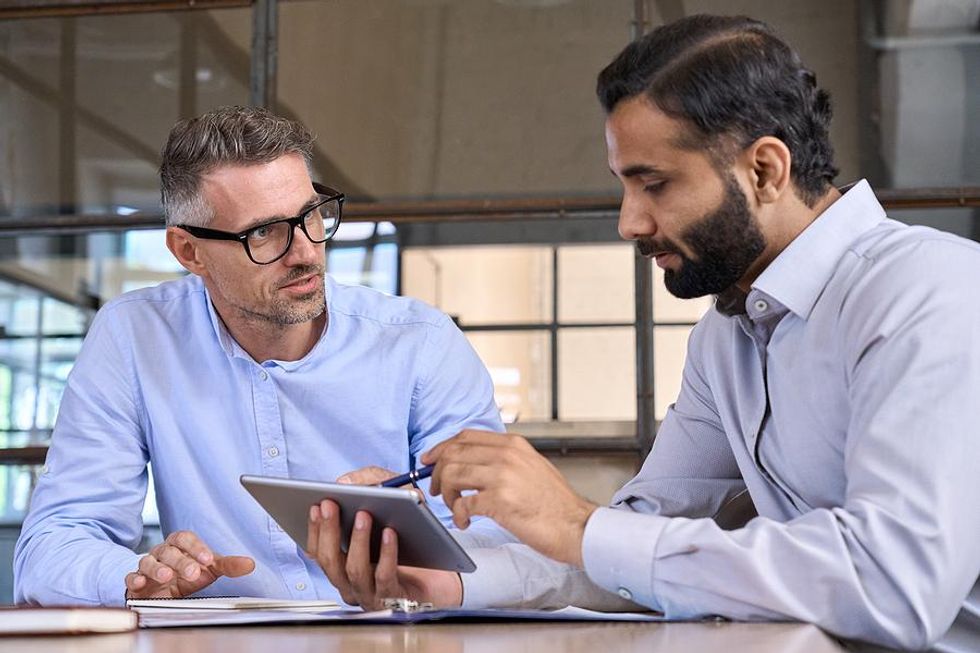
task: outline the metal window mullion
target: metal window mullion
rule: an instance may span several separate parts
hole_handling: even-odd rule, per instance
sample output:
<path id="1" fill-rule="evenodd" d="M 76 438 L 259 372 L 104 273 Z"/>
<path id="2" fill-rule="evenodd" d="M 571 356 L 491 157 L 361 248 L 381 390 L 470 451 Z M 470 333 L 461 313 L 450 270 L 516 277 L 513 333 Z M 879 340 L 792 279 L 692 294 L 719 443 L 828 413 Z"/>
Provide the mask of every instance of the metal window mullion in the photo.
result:
<path id="1" fill-rule="evenodd" d="M 502 324 L 498 323 L 484 324 L 463 324 L 459 326 L 463 332 L 482 332 L 549 331 L 553 325 L 549 322 L 529 323 L 514 323 Z M 634 328 L 638 323 L 634 321 L 627 322 L 597 322 L 567 323 L 559 322 L 556 326 L 559 331 L 570 329 Z M 652 321 L 651 327 L 696 327 L 697 321 Z"/>
<path id="2" fill-rule="evenodd" d="M 652 446 L 655 435 L 653 352 L 654 325 L 653 315 L 652 262 L 635 251 L 634 256 L 634 273 L 636 352 L 636 397 L 637 403 L 636 426 L 636 440 L 638 448 L 638 466 L 642 464 Z M 649 26 L 648 22 L 646 0 L 635 0 L 631 30 L 631 40 L 638 40 L 643 36 Z"/>
<path id="3" fill-rule="evenodd" d="M 178 115 L 180 119 L 188 119 L 194 117 L 197 112 L 197 79 L 198 57 L 198 17 L 190 14 L 182 16 L 178 19 L 179 39 L 179 76 L 180 82 L 178 88 Z"/>
<path id="4" fill-rule="evenodd" d="M 551 420 L 559 421 L 559 395 L 558 340 L 559 283 L 558 244 L 553 244 L 552 249 L 552 283 L 551 287 L 552 299 L 552 319 L 549 327 L 550 331 L 551 353 L 550 361 L 551 367 Z"/>
<path id="5" fill-rule="evenodd" d="M 636 308 L 636 388 L 637 410 L 637 439 L 639 452 L 644 459 L 652 446 L 655 437 L 654 394 L 654 335 L 652 277 L 652 265 L 650 260 L 636 252 L 634 256 L 634 285 Z"/>
<path id="6" fill-rule="evenodd" d="M 77 43 L 76 23 L 74 18 L 61 19 L 61 29 L 59 53 L 59 81 L 60 97 L 58 102 L 59 140 L 59 173 L 58 177 L 59 187 L 58 214 L 71 214 L 76 211 L 77 191 L 77 168 L 76 117 L 75 113 L 76 103 L 76 77 L 77 63 L 76 59 Z"/>
<path id="7" fill-rule="evenodd" d="M 34 383 L 35 393 L 33 402 L 31 428 L 31 440 L 38 427 L 37 420 L 39 409 L 39 405 L 41 390 L 41 378 L 43 331 L 44 296 L 39 294 L 38 299 L 38 313 L 36 323 L 35 356 L 34 359 Z"/>
<path id="8" fill-rule="evenodd" d="M 250 100 L 252 105 L 274 110 L 276 102 L 278 39 L 278 0 L 255 0 L 253 11 L 253 25 L 250 80 Z"/>

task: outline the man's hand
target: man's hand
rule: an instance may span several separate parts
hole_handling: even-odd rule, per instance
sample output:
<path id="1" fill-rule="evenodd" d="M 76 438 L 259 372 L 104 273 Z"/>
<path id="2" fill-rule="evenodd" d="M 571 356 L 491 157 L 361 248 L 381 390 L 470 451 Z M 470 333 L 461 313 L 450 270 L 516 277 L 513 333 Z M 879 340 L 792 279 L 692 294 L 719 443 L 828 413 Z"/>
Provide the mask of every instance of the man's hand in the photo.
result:
<path id="1" fill-rule="evenodd" d="M 407 598 L 422 602 L 430 602 L 439 607 L 456 607 L 462 603 L 462 584 L 458 574 L 454 572 L 399 566 L 397 560 L 398 545 L 396 532 L 390 528 L 383 529 L 379 562 L 375 565 L 370 562 L 370 543 L 372 528 L 372 516 L 362 510 L 356 514 L 354 529 L 350 536 L 350 543 L 346 555 L 341 549 L 340 507 L 333 501 L 325 500 L 310 509 L 307 550 L 308 555 L 317 561 L 329 580 L 338 590 L 346 603 L 361 606 L 366 610 L 377 610 L 383 608 L 383 598 Z"/>
<path id="2" fill-rule="evenodd" d="M 222 576 L 237 577 L 251 573 L 256 568 L 253 558 L 242 556 L 223 556 L 215 553 L 191 531 L 179 531 L 170 534 L 164 541 L 139 560 L 138 571 L 129 573 L 125 578 L 127 599 L 158 598 L 178 598 L 188 596 L 206 587 Z"/>
<path id="3" fill-rule="evenodd" d="M 488 516 L 531 547 L 554 559 L 582 567 L 582 542 L 587 521 L 597 506 L 576 494 L 559 472 L 548 460 L 536 452 L 527 440 L 520 436 L 467 430 L 423 454 L 420 460 L 425 464 L 435 464 L 430 491 L 434 495 L 442 494 L 445 502 L 452 510 L 457 527 L 466 529 L 473 515 Z M 464 495 L 463 491 L 477 491 Z"/>

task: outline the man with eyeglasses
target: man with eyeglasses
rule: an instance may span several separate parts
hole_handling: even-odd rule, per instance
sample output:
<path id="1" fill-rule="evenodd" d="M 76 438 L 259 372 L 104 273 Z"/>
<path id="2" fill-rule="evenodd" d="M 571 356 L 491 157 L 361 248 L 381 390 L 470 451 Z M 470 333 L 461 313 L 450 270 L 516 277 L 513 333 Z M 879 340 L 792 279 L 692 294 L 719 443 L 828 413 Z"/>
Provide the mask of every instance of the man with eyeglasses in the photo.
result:
<path id="1" fill-rule="evenodd" d="M 238 485 L 241 474 L 363 482 L 411 468 L 419 453 L 466 428 L 502 429 L 489 375 L 460 331 L 446 315 L 416 301 L 338 284 L 325 274 L 325 245 L 340 225 L 344 194 L 310 180 L 313 135 L 302 125 L 257 108 L 225 107 L 177 124 L 167 140 L 160 169 L 168 248 L 191 275 L 109 301 L 96 317 L 70 375 L 47 457 L 15 553 L 15 593 L 18 603 L 120 605 L 128 598 L 229 594 L 301 599 L 341 597 L 319 568 Z M 134 552 L 142 536 L 141 512 L 148 485 L 148 465 L 152 471 L 164 542 L 142 556 Z M 429 504 L 448 524 L 449 512 L 440 501 Z"/>

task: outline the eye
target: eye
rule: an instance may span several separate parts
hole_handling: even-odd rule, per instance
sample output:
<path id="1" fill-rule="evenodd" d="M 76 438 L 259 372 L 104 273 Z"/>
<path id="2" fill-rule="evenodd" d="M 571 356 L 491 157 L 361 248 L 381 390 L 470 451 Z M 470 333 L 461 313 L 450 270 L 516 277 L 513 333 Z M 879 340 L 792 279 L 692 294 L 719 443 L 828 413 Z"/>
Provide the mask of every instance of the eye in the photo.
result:
<path id="1" fill-rule="evenodd" d="M 644 185 L 643 190 L 647 193 L 653 195 L 659 194 L 663 190 L 667 183 L 666 181 L 661 181 L 657 182 Z"/>
<path id="2" fill-rule="evenodd" d="M 255 228 L 248 233 L 248 238 L 251 240 L 262 240 L 268 238 L 271 232 L 271 229 L 269 225 L 264 225 Z"/>

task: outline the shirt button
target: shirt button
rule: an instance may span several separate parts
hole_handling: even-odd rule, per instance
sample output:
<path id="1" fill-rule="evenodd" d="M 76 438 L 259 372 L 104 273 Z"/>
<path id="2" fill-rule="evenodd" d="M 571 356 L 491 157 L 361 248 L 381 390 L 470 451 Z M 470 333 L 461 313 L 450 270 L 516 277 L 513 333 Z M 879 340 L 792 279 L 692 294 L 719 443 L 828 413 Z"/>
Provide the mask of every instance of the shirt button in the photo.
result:
<path id="1" fill-rule="evenodd" d="M 300 583 L 296 583 L 295 588 L 300 591 L 302 591 L 306 589 L 306 584 L 302 582 L 298 582 Z"/>
<path id="2" fill-rule="evenodd" d="M 268 449 L 267 452 L 270 457 L 277 457 L 280 453 L 277 447 L 273 446 Z"/>
<path id="3" fill-rule="evenodd" d="M 754 308 L 759 312 L 765 312 L 769 307 L 768 303 L 764 300 L 760 299 L 755 301 Z"/>
<path id="4" fill-rule="evenodd" d="M 620 587 L 617 592 L 620 597 L 627 600 L 632 600 L 633 597 L 631 592 L 625 587 Z"/>
<path id="5" fill-rule="evenodd" d="M 266 371 L 262 370 L 259 374 L 260 379 L 264 381 L 268 379 L 268 374 Z"/>

